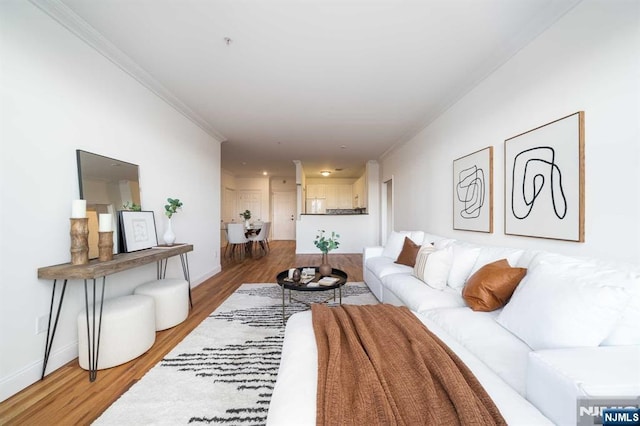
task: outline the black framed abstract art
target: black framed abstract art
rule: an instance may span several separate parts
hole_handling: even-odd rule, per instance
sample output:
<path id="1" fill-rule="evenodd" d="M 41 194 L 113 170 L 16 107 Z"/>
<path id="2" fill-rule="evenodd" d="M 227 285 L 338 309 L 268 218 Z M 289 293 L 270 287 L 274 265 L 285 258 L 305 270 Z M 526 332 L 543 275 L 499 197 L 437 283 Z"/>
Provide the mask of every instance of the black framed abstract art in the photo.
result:
<path id="1" fill-rule="evenodd" d="M 580 111 L 505 140 L 505 234 L 584 242 L 584 112 Z"/>
<path id="2" fill-rule="evenodd" d="M 453 228 L 459 230 L 465 230 L 489 233 L 493 232 L 493 147 L 488 147 L 452 161 L 453 163 Z"/>

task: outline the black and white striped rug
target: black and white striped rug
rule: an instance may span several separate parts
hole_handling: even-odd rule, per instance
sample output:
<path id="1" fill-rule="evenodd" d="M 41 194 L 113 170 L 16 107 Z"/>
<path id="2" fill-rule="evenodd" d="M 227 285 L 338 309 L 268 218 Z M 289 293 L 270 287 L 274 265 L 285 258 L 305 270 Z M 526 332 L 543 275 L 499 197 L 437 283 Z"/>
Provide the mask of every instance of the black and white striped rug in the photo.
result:
<path id="1" fill-rule="evenodd" d="M 277 376 L 284 333 L 282 322 L 282 289 L 275 284 L 244 284 L 141 379 L 124 394 L 95 421 L 95 425 L 169 425 L 192 424 L 246 425 L 261 425 L 265 423 L 272 390 Z M 378 303 L 364 283 L 348 283 L 342 290 L 343 303 L 354 304 Z M 310 302 L 323 301 L 332 291 L 296 293 L 297 298 Z M 286 316 L 309 308 L 298 302 L 289 303 L 287 291 Z"/>

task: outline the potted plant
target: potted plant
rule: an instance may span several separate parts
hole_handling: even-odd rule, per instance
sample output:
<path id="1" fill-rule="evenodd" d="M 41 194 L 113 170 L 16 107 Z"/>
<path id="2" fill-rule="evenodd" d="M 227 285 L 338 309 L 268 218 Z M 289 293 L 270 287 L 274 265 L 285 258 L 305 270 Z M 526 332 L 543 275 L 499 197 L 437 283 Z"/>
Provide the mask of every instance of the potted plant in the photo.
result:
<path id="1" fill-rule="evenodd" d="M 239 214 L 244 219 L 245 223 L 245 227 L 248 228 L 249 226 L 249 221 L 251 218 L 251 214 L 250 210 L 247 209 Z"/>
<path id="2" fill-rule="evenodd" d="M 176 237 L 172 229 L 172 223 L 171 219 L 173 215 L 177 213 L 178 209 L 182 209 L 183 203 L 178 199 L 168 198 L 167 200 L 168 204 L 165 205 L 165 214 L 168 218 L 168 224 L 163 237 L 164 240 L 167 245 L 170 246 L 175 242 Z"/>
<path id="3" fill-rule="evenodd" d="M 323 276 L 327 276 L 331 275 L 332 269 L 331 265 L 328 262 L 328 253 L 332 250 L 338 248 L 340 243 L 338 239 L 340 235 L 332 231 L 330 236 L 325 235 L 326 230 L 318 230 L 319 233 L 314 241 L 314 245 L 322 252 L 322 262 L 319 268 L 319 273 Z"/>

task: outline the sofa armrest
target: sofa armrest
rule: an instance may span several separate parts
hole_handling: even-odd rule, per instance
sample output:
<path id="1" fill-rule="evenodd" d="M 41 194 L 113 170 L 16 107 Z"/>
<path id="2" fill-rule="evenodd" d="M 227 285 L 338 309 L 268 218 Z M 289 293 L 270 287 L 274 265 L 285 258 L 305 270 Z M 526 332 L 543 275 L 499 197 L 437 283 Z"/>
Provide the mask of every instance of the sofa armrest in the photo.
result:
<path id="1" fill-rule="evenodd" d="M 367 263 L 366 262 L 366 260 L 371 258 L 373 257 L 377 257 L 381 256 L 384 250 L 384 246 L 372 246 L 370 247 L 365 247 L 363 250 L 363 262 Z"/>
<path id="2" fill-rule="evenodd" d="M 527 399 L 556 424 L 577 424 L 577 399 L 587 397 L 623 397 L 640 395 L 640 346 L 601 346 L 576 348 L 542 350 L 529 353 L 527 370 L 526 391 Z"/>

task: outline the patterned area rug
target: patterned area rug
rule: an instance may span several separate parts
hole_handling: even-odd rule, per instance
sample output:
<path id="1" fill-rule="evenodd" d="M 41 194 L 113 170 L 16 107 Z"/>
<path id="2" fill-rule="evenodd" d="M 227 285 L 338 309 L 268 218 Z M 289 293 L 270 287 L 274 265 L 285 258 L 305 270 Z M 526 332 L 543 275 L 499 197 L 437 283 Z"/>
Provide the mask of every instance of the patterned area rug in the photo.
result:
<path id="1" fill-rule="evenodd" d="M 282 322 L 282 290 L 277 284 L 244 284 L 129 390 L 124 394 L 95 421 L 94 425 L 139 425 L 143 424 L 166 425 L 193 424 L 260 425 L 265 423 L 272 391 L 277 376 L 284 333 Z M 364 283 L 349 283 L 342 289 L 342 301 L 346 304 L 373 304 L 377 302 Z M 308 302 L 321 302 L 331 294 L 331 290 L 323 292 L 296 292 L 293 296 Z M 287 291 L 286 316 L 308 309 L 307 305 L 294 301 L 289 304 Z"/>

